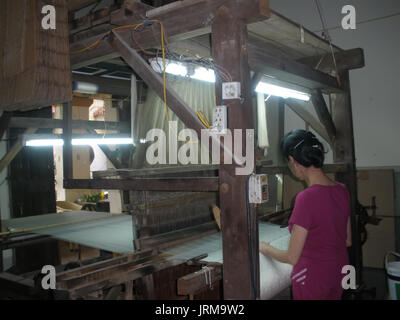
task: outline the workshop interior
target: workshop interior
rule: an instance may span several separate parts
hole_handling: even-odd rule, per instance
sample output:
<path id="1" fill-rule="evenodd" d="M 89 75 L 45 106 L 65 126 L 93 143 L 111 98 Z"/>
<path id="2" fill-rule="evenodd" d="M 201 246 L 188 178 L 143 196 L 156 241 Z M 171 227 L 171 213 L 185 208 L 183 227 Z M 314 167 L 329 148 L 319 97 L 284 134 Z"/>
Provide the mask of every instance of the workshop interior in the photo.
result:
<path id="1" fill-rule="evenodd" d="M 350 193 L 352 245 L 347 250 L 355 278 L 343 294 L 342 300 L 400 300 L 400 152 L 398 147 L 400 110 L 398 102 L 400 3 L 394 0 L 334 1 L 318 0 L 0 0 L 0 300 L 292 300 L 292 265 L 274 260 L 259 252 L 259 242 L 263 241 L 280 250 L 288 250 L 291 234 L 288 228 L 297 195 L 308 186 L 293 175 L 281 150 L 282 138 L 291 131 L 301 129 L 312 132 L 323 144 L 326 153 L 323 171 L 329 178 L 345 185 Z"/>

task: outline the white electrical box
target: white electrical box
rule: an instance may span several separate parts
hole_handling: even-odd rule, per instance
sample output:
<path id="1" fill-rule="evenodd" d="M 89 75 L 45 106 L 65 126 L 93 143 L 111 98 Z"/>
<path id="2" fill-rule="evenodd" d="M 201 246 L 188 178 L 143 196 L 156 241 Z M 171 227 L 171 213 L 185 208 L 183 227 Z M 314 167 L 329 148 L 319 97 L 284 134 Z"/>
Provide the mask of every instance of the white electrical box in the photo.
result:
<path id="1" fill-rule="evenodd" d="M 256 204 L 260 204 L 268 202 L 269 198 L 268 185 L 268 176 L 264 174 L 256 175 L 254 174 L 250 176 L 249 181 L 249 203 Z"/>
<path id="2" fill-rule="evenodd" d="M 227 106 L 218 106 L 214 108 L 213 113 L 213 123 L 212 130 L 214 133 L 223 134 L 227 133 L 228 124 L 227 117 Z"/>
<path id="3" fill-rule="evenodd" d="M 223 100 L 240 99 L 241 95 L 241 86 L 240 82 L 227 82 L 222 84 L 222 98 Z"/>

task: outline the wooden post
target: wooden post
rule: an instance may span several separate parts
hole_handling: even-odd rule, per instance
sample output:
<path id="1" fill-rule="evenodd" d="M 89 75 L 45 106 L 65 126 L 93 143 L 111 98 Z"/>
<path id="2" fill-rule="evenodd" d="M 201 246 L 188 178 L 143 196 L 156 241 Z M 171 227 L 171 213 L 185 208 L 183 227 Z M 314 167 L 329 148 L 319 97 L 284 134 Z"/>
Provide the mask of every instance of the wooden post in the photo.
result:
<path id="1" fill-rule="evenodd" d="M 72 102 L 63 104 L 63 137 L 64 141 L 63 154 L 63 166 L 64 180 L 73 179 L 73 164 L 72 141 Z"/>
<path id="2" fill-rule="evenodd" d="M 349 72 L 345 71 L 340 74 L 342 85 L 343 93 L 335 93 L 330 95 L 330 100 L 332 111 L 332 117 L 336 127 L 336 135 L 333 153 L 335 163 L 346 163 L 349 169 L 345 172 L 335 173 L 336 180 L 345 184 L 349 189 L 351 196 L 351 210 L 352 238 L 352 246 L 349 251 L 350 255 L 350 263 L 356 268 L 356 280 L 358 288 L 361 284 L 362 280 L 362 249 L 361 244 L 359 218 L 356 213 L 357 193 L 357 176 L 355 158 L 354 142 L 353 123 L 349 77 Z"/>
<path id="3" fill-rule="evenodd" d="M 0 118 L 0 141 L 2 140 L 4 133 L 5 133 L 9 126 L 10 121 L 12 116 L 12 112 L 3 112 Z"/>
<path id="4" fill-rule="evenodd" d="M 221 161 L 219 173 L 220 183 L 221 224 L 222 228 L 223 248 L 224 299 L 255 299 L 259 294 L 258 228 L 254 205 L 247 206 L 247 176 L 235 175 L 236 164 L 225 164 Z M 241 83 L 241 91 L 242 99 L 225 101 L 228 105 L 228 126 L 232 133 L 234 129 L 242 129 L 242 150 L 246 150 L 246 129 L 253 129 L 252 101 L 250 73 L 248 61 L 247 38 L 247 26 L 242 20 L 231 18 L 230 12 L 223 6 L 212 26 L 212 42 L 214 63 L 228 71 L 233 81 Z M 222 104 L 222 82 L 217 78 L 216 87 L 217 106 Z M 250 225 L 248 221 L 248 213 L 250 217 Z"/>

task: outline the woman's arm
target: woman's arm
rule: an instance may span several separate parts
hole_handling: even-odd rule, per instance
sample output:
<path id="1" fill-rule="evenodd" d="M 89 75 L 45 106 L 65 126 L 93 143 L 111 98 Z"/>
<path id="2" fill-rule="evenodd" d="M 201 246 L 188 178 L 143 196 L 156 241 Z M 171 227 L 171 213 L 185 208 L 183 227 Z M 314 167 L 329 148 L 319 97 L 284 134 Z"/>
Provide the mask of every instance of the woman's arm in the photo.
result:
<path id="1" fill-rule="evenodd" d="M 304 228 L 300 226 L 294 224 L 292 230 L 290 243 L 287 251 L 279 250 L 275 248 L 264 242 L 260 242 L 260 251 L 261 253 L 281 262 L 293 265 L 296 265 L 301 255 L 307 237 L 308 231 Z"/>

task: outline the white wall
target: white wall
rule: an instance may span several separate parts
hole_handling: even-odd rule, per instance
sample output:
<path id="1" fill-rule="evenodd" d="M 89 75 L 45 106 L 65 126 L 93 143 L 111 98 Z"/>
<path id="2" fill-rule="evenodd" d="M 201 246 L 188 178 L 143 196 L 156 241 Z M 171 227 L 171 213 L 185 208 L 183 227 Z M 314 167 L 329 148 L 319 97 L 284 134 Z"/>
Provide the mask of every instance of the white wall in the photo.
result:
<path id="1" fill-rule="evenodd" d="M 400 60 L 399 56 L 400 48 L 399 34 L 400 30 L 400 15 L 386 19 L 357 25 L 357 30 L 346 30 L 340 29 L 329 31 L 334 43 L 344 49 L 348 49 L 360 47 L 364 49 L 366 62 L 366 68 L 350 71 L 356 156 L 358 167 L 394 167 L 400 165 L 400 149 L 397 142 L 400 137 L 400 105 L 398 95 L 400 88 L 399 74 L 400 70 Z M 328 27 L 340 26 L 342 18 L 341 10 L 343 6 L 349 4 L 356 7 L 357 22 L 400 12 L 400 0 L 338 0 L 334 1 L 320 0 L 324 12 Z M 308 29 L 314 31 L 322 29 L 320 20 L 314 0 L 271 0 L 271 8 Z M 289 122 L 293 125 L 293 121 Z"/>

